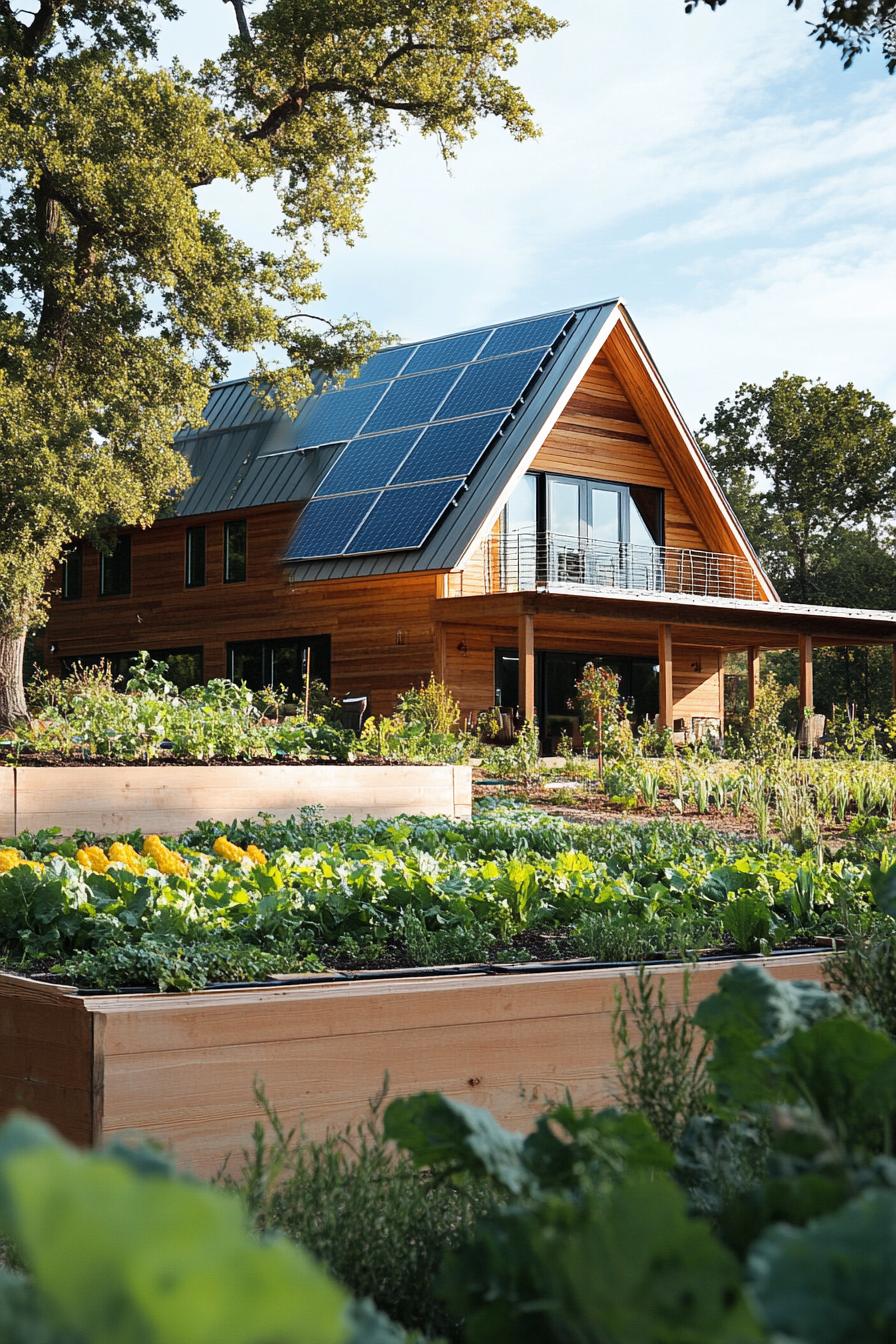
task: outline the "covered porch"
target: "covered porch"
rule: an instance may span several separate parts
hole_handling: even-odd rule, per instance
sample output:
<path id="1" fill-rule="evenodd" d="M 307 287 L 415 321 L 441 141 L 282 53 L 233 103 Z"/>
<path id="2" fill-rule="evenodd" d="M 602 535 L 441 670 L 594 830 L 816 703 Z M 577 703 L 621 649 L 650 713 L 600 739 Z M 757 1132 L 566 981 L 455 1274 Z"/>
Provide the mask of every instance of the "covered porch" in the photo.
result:
<path id="1" fill-rule="evenodd" d="M 724 661 L 727 653 L 747 652 L 749 706 L 754 707 L 759 680 L 760 654 L 764 649 L 798 649 L 800 718 L 814 709 L 813 650 L 820 646 L 886 644 L 892 649 L 893 695 L 896 704 L 896 613 L 794 605 L 786 603 L 666 592 L 617 591 L 515 591 L 435 598 L 431 608 L 436 652 L 435 671 L 459 699 L 465 714 L 492 707 L 496 698 L 496 658 L 502 649 L 516 651 L 518 710 L 524 719 L 536 719 L 544 651 L 589 651 L 609 659 L 650 659 L 656 682 L 656 715 L 661 727 L 690 729 L 693 719 L 724 717 Z"/>

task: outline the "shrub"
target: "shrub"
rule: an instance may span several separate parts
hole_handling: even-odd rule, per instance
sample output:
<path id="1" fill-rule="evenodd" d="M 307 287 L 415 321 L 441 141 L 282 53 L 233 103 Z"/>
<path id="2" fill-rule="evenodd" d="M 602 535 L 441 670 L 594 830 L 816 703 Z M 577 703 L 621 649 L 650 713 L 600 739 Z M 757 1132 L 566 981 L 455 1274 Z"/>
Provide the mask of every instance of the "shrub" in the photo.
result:
<path id="1" fill-rule="evenodd" d="M 242 1171 L 224 1181 L 241 1195 L 259 1231 L 280 1231 L 312 1253 L 354 1297 L 370 1298 L 383 1312 L 407 1328 L 460 1340 L 460 1321 L 444 1307 L 435 1287 L 444 1254 L 469 1239 L 475 1220 L 495 1204 L 486 1182 L 475 1180 L 460 1188 L 418 1171 L 409 1155 L 396 1152 L 384 1136 L 380 1111 L 386 1088 L 371 1104 L 370 1116 L 364 1122 L 316 1142 L 286 1130 L 261 1089 L 256 1092 L 268 1123 L 255 1126 L 252 1147 L 244 1153 Z"/>
<path id="2" fill-rule="evenodd" d="M 606 667 L 599 667 L 588 661 L 576 685 L 576 701 L 581 717 L 583 737 L 587 751 L 600 757 L 628 757 L 633 754 L 634 746 L 632 731 L 627 711 L 619 693 L 620 679 L 619 674 Z"/>
<path id="3" fill-rule="evenodd" d="M 676 1144 L 690 1120 L 707 1109 L 711 1089 L 706 1070 L 707 1043 L 688 1012 L 689 981 L 685 976 L 682 1004 L 673 1008 L 667 1004 L 663 977 L 653 977 L 642 965 L 637 976 L 624 979 L 622 993 L 617 992 L 613 1023 L 613 1038 L 618 1077 L 618 1098 L 626 1109 L 642 1113 L 665 1142 Z"/>

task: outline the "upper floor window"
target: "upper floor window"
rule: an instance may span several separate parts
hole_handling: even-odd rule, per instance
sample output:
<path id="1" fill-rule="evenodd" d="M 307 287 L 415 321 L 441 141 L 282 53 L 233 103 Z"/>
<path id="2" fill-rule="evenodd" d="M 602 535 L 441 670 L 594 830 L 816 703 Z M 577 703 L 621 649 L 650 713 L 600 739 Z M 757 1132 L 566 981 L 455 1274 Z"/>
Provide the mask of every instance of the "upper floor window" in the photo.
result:
<path id="1" fill-rule="evenodd" d="M 245 519 L 224 523 L 224 583 L 240 582 L 246 580 L 247 564 L 247 527 Z"/>
<path id="2" fill-rule="evenodd" d="M 131 536 L 120 536 L 111 554 L 100 553 L 100 596 L 128 595 L 131 590 Z"/>
<path id="3" fill-rule="evenodd" d="M 206 530 L 204 525 L 188 527 L 185 534 L 185 586 L 191 588 L 204 586 L 206 582 Z"/>
<path id="4" fill-rule="evenodd" d="M 588 478 L 530 472 L 519 480 L 504 510 L 500 556 L 504 587 L 526 589 L 548 581 L 656 588 L 662 580 L 659 546 L 663 546 L 663 491 L 658 488 L 610 482 Z"/>
<path id="5" fill-rule="evenodd" d="M 61 596 L 63 600 L 76 600 L 82 597 L 83 568 L 82 557 L 82 548 L 80 543 L 76 543 L 68 551 L 62 560 L 61 585 Z"/>

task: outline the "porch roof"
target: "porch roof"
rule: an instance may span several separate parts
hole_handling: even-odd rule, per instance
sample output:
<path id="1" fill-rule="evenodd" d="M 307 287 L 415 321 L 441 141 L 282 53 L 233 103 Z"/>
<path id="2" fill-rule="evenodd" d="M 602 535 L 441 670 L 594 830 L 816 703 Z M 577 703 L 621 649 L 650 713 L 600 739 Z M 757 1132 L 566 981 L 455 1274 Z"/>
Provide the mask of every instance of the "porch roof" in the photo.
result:
<path id="1" fill-rule="evenodd" d="M 817 645 L 896 643 L 896 612 L 819 606 L 629 590 L 584 591 L 552 589 L 548 591 L 501 592 L 484 595 L 435 598 L 432 603 L 432 618 L 439 623 L 512 626 L 525 614 L 540 618 L 592 618 L 603 631 L 616 637 L 651 638 L 649 628 L 662 623 L 672 625 L 673 636 L 680 642 L 721 648 L 794 647 L 800 635 L 809 635 Z"/>

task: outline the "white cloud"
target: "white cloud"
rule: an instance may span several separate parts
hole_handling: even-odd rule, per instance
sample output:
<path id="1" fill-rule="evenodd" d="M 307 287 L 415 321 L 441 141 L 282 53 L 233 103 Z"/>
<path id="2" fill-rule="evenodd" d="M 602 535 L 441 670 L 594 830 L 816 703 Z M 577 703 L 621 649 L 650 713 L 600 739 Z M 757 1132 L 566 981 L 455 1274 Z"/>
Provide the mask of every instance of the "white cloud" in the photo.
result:
<path id="1" fill-rule="evenodd" d="M 518 146 L 496 127 L 487 125 L 447 173 L 433 144 L 412 134 L 382 156 L 366 214 L 367 234 L 354 248 L 336 247 L 323 268 L 333 311 L 360 311 L 383 327 L 410 337 L 623 293 L 686 412 L 694 418 L 745 379 L 767 378 L 787 367 L 837 380 L 852 378 L 896 400 L 896 357 L 889 309 L 896 291 L 896 167 L 896 85 L 873 54 L 844 74 L 832 50 L 819 51 L 807 34 L 812 3 L 796 15 L 778 0 L 748 0 L 685 18 L 682 0 L 544 0 L 570 24 L 554 41 L 527 49 L 516 72 L 544 127 L 541 140 Z M 262 243 L 276 219 L 276 202 L 261 188 L 250 198 L 219 189 L 209 195 L 234 229 Z M 221 30 L 221 0 L 193 0 L 179 51 L 195 60 L 210 24 Z"/>
<path id="2" fill-rule="evenodd" d="M 896 257 L 888 231 L 870 228 L 828 237 L 791 255 L 760 254 L 745 266 L 743 278 L 718 301 L 701 306 L 669 304 L 641 310 L 641 323 L 658 363 L 693 424 L 742 381 L 766 383 L 785 370 L 836 383 L 851 381 L 896 405 L 896 367 L 893 356 L 893 297 L 896 293 Z"/>

